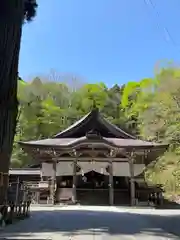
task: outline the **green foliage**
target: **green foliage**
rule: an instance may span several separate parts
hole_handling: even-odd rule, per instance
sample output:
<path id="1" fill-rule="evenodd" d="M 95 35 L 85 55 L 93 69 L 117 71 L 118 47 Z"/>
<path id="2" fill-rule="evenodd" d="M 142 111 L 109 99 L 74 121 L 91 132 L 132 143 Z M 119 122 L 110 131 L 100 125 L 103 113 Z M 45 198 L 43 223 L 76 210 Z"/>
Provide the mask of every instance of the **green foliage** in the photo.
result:
<path id="1" fill-rule="evenodd" d="M 43 81 L 38 77 L 27 83 L 22 80 L 19 80 L 18 88 L 19 110 L 19 115 L 14 146 L 14 149 L 12 157 L 11 165 L 18 167 L 25 166 L 32 163 L 32 160 L 18 147 L 17 141 L 22 140 L 32 140 L 46 138 L 50 137 L 67 127 L 86 114 L 92 109 L 94 104 L 101 110 L 106 117 L 111 117 L 109 120 L 123 127 L 126 127 L 126 119 L 121 107 L 121 99 L 122 89 L 118 86 L 108 89 L 104 83 L 90 84 L 84 84 L 76 89 L 61 82 Z"/>
<path id="2" fill-rule="evenodd" d="M 45 138 L 50 137 L 64 129 L 89 112 L 95 103 L 107 119 L 115 124 L 144 139 L 159 142 L 166 142 L 170 144 L 170 148 L 165 154 L 149 165 L 146 171 L 146 178 L 150 183 L 163 184 L 164 188 L 166 192 L 176 192 L 180 193 L 180 80 L 180 69 L 171 67 L 161 69 L 153 78 L 145 78 L 138 82 L 130 82 L 123 86 L 114 85 L 112 88 L 108 89 L 104 83 L 88 84 L 81 85 L 80 87 L 74 88 L 61 82 L 43 82 L 40 78 L 36 78 L 31 82 L 27 82 L 19 81 L 18 92 L 18 96 L 20 104 L 19 109 L 19 117 L 12 158 L 12 166 L 24 166 L 33 162 L 28 156 L 20 150 L 16 142 L 19 140 L 27 140 Z"/>
<path id="3" fill-rule="evenodd" d="M 136 124 L 140 137 L 159 142 L 166 142 L 170 144 L 170 148 L 169 151 L 159 158 L 154 165 L 149 167 L 147 171 L 147 178 L 150 182 L 163 184 L 166 191 L 176 191 L 180 192 L 180 181 L 179 177 L 180 169 L 180 68 L 163 68 L 157 73 L 153 79 L 146 79 L 136 83 L 128 83 L 124 89 L 122 105 L 124 107 L 127 119 L 135 118 Z"/>

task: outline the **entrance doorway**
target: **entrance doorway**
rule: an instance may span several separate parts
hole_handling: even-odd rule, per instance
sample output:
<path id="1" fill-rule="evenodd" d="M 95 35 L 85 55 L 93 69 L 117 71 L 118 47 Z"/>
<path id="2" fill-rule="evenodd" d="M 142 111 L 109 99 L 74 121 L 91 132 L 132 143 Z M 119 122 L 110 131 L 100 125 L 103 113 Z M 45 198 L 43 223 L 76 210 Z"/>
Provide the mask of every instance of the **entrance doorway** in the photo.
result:
<path id="1" fill-rule="evenodd" d="M 78 202 L 82 205 L 109 205 L 109 193 L 108 180 L 108 176 L 104 175 L 94 171 L 90 171 L 82 176 L 79 176 L 79 180 L 77 186 L 77 198 Z"/>
<path id="2" fill-rule="evenodd" d="M 110 200 L 109 191 L 109 175 L 102 174 L 98 172 L 94 171 L 90 171 L 81 175 L 77 175 L 76 182 L 76 195 L 77 203 L 84 205 L 109 205 Z M 114 205 L 130 205 L 130 191 L 129 178 L 121 176 L 113 176 L 114 200 Z M 72 175 L 70 176 L 65 176 L 57 177 L 56 204 L 63 202 L 71 203 L 72 199 L 73 189 L 72 190 L 73 179 Z"/>
<path id="3" fill-rule="evenodd" d="M 129 178 L 127 178 L 122 176 L 118 177 L 120 176 L 115 176 L 114 178 L 113 176 L 114 188 L 114 205 L 129 205 L 130 203 L 130 191 Z"/>

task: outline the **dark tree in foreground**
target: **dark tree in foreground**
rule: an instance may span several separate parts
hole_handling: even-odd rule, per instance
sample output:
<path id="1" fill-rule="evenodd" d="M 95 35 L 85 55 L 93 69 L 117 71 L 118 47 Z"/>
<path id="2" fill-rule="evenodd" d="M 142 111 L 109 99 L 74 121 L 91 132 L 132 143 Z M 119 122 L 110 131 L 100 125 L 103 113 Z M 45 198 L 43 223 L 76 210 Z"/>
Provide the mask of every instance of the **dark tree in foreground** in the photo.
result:
<path id="1" fill-rule="evenodd" d="M 18 70 L 19 54 L 23 22 L 30 21 L 35 15 L 37 5 L 35 0 L 1 0 L 0 3 L 0 170 L 1 174 L 0 195 L 0 205 L 6 200 L 6 196 L 8 181 L 8 174 L 13 144 L 14 137 L 15 133 L 18 110 L 17 89 Z"/>

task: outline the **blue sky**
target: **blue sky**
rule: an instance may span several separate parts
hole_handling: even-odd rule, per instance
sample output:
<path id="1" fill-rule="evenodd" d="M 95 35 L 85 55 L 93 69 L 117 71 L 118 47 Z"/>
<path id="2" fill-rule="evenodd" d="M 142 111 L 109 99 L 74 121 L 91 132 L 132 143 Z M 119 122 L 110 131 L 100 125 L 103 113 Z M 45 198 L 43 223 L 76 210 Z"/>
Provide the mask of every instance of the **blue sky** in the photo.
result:
<path id="1" fill-rule="evenodd" d="M 88 82 L 97 82 L 104 81 L 109 87 L 115 83 L 122 84 L 131 81 L 136 81 L 153 75 L 155 65 L 157 66 L 161 62 L 173 61 L 178 65 L 180 61 L 180 0 L 151 0 L 154 5 L 150 5 L 150 0 L 50 0 L 38 0 L 39 6 L 37 16 L 34 21 L 24 26 L 21 46 L 19 70 L 20 76 L 26 80 L 28 80 L 38 75 L 49 76 L 52 72 L 56 73 L 56 79 L 63 74 L 71 74 L 79 77 Z"/>

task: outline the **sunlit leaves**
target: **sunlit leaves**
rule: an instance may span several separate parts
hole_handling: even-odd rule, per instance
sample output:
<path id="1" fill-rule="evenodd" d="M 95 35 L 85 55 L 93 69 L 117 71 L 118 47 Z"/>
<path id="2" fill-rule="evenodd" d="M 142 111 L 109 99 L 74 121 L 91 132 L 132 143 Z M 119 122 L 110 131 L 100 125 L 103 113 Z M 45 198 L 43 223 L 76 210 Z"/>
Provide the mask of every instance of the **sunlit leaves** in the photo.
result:
<path id="1" fill-rule="evenodd" d="M 29 160 L 27 156 L 23 155 L 16 142 L 19 140 L 31 140 L 51 137 L 52 136 L 72 124 L 90 111 L 95 107 L 99 108 L 105 116 L 115 124 L 123 126 L 127 124 L 124 113 L 121 107 L 122 88 L 116 85 L 109 90 L 104 83 L 88 84 L 79 84 L 75 87 L 76 80 L 70 85 L 68 81 L 66 85 L 64 81 L 47 81 L 37 77 L 30 82 L 19 81 L 18 90 L 18 98 L 20 103 L 19 110 L 19 118 L 16 131 L 16 138 L 12 160 L 13 162 L 13 166 L 26 164 Z"/>
<path id="2" fill-rule="evenodd" d="M 126 116 L 130 119 L 135 116 L 139 134 L 144 138 L 150 140 L 161 142 L 168 142 L 170 145 L 170 150 L 162 156 L 159 159 L 154 167 L 148 169 L 148 178 L 151 182 L 163 184 L 166 191 L 175 190 L 180 191 L 180 180 L 177 176 L 180 171 L 180 68 L 163 68 L 155 75 L 153 79 L 146 79 L 139 82 L 129 83 L 125 86 L 122 103 L 126 113 Z M 167 182 L 163 180 L 167 178 Z"/>

